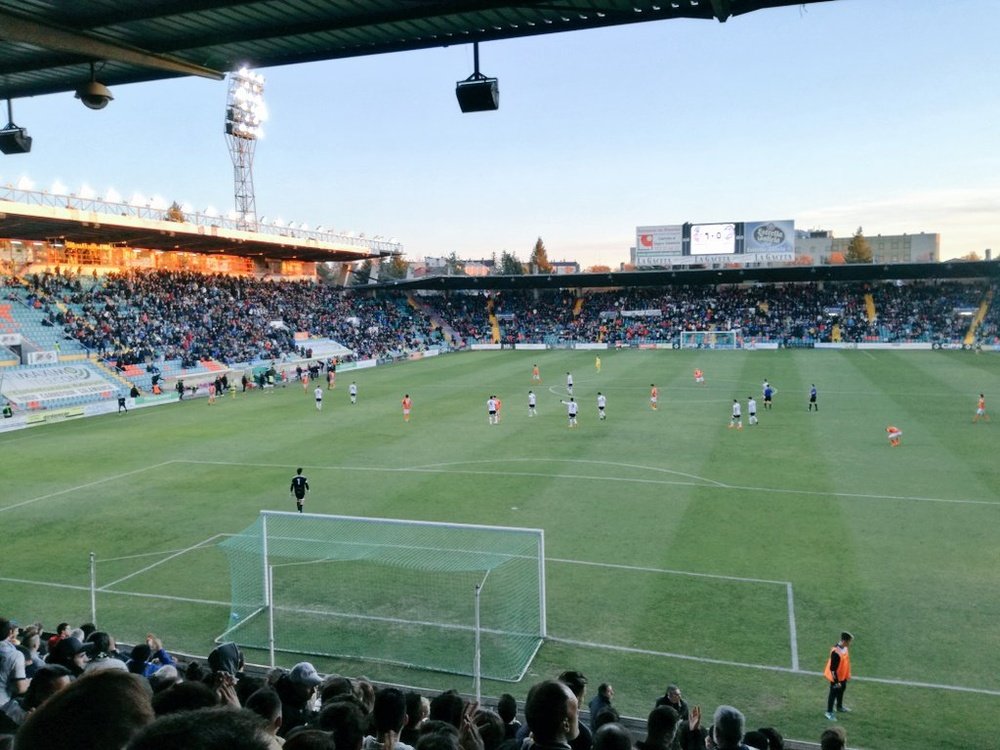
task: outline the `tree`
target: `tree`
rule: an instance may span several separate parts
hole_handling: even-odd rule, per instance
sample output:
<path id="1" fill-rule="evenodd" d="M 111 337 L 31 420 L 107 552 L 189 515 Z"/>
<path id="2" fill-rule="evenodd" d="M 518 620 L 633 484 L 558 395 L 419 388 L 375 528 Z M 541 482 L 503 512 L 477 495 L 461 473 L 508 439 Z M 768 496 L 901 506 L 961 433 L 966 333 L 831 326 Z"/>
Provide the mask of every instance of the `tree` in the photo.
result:
<path id="1" fill-rule="evenodd" d="M 982 257 L 976 251 L 972 251 L 960 257 L 959 256 L 958 260 L 965 261 L 981 261 Z"/>
<path id="2" fill-rule="evenodd" d="M 845 253 L 845 261 L 848 263 L 872 263 L 872 250 L 870 245 L 864 236 L 862 227 L 859 227 L 850 242 Z"/>
<path id="3" fill-rule="evenodd" d="M 174 222 L 184 222 L 186 219 L 181 206 L 174 200 L 166 212 L 166 220 Z"/>
<path id="4" fill-rule="evenodd" d="M 380 280 L 401 280 L 407 277 L 409 269 L 409 265 L 402 255 L 393 255 L 390 260 L 382 259 L 380 262 L 379 276 Z"/>
<path id="5" fill-rule="evenodd" d="M 350 286 L 360 286 L 367 285 L 370 281 L 372 269 L 372 260 L 366 259 L 355 269 L 351 275 Z"/>
<path id="6" fill-rule="evenodd" d="M 465 266 L 464 261 L 458 259 L 456 253 L 452 252 L 446 259 L 446 267 L 448 275 L 465 275 Z"/>
<path id="7" fill-rule="evenodd" d="M 501 259 L 499 268 L 499 272 L 504 275 L 524 275 L 524 269 L 523 265 L 516 255 L 504 250 L 501 254 Z"/>
<path id="8" fill-rule="evenodd" d="M 845 264 L 846 262 L 844 254 L 838 251 L 833 251 L 830 256 L 828 262 L 832 265 L 836 265 Z"/>
<path id="9" fill-rule="evenodd" d="M 547 257 L 547 252 L 541 237 L 539 237 L 536 242 L 532 251 L 529 262 L 534 268 L 536 273 L 552 273 L 553 267 Z"/>

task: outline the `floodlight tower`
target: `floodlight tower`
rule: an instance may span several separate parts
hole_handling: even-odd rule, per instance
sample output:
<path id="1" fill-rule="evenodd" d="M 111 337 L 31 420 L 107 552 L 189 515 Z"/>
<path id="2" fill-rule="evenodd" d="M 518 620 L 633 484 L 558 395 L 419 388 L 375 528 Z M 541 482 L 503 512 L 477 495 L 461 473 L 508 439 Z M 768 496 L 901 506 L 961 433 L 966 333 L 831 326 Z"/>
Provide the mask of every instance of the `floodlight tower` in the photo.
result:
<path id="1" fill-rule="evenodd" d="M 238 216 L 238 226 L 242 229 L 256 230 L 257 224 L 253 178 L 253 161 L 256 143 L 263 134 L 262 125 L 267 116 L 263 98 L 264 77 L 245 68 L 231 74 L 226 108 L 225 131 L 231 157 L 234 166 L 235 206 Z"/>

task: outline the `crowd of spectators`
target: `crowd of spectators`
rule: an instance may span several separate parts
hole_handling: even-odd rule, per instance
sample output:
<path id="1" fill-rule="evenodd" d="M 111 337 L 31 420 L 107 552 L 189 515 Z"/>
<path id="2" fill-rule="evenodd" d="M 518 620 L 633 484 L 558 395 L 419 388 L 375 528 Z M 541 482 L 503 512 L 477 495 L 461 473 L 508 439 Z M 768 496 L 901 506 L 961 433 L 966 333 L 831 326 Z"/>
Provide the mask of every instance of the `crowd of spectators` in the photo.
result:
<path id="1" fill-rule="evenodd" d="M 13 621 L 0 617 L 0 694 L 0 749 L 29 750 L 233 750 L 470 750 L 754 750 L 782 750 L 786 742 L 773 726 L 750 730 L 742 712 L 727 704 L 716 708 L 709 723 L 698 705 L 688 705 L 676 684 L 652 701 L 645 728 L 627 728 L 613 702 L 615 689 L 605 681 L 587 705 L 587 679 L 580 671 L 567 671 L 531 686 L 523 706 L 524 725 L 518 720 L 517 699 L 506 693 L 488 707 L 465 699 L 452 689 L 431 697 L 393 687 L 377 688 L 365 677 L 321 676 L 309 661 L 255 675 L 247 670 L 240 648 L 225 642 L 209 653 L 206 662 L 176 660 L 153 633 L 126 654 L 119 652 L 114 638 L 88 624 L 72 630 L 63 622 L 52 637 L 44 640 L 40 623 L 21 629 Z M 846 737 L 840 726 L 833 726 L 821 735 L 821 750 L 844 750 Z M 589 718 L 580 715 L 584 705 L 589 706 Z"/>
<path id="2" fill-rule="evenodd" d="M 468 338 L 481 342 L 491 340 L 490 307 L 496 316 L 502 343 L 600 342 L 619 344 L 678 341 L 684 331 L 737 330 L 745 342 L 949 342 L 961 341 L 970 327 L 970 311 L 978 308 L 986 292 L 985 285 L 954 282 L 873 283 L 685 286 L 585 293 L 578 299 L 565 291 L 501 292 L 489 296 L 457 295 L 437 300 L 438 311 Z M 870 319 L 866 296 L 872 296 L 876 316 Z"/>
<path id="3" fill-rule="evenodd" d="M 988 289 L 984 284 L 936 281 L 720 285 L 622 289 L 575 294 L 568 290 L 504 291 L 426 295 L 421 306 L 409 306 L 405 295 L 395 292 L 356 292 L 309 281 L 278 281 L 174 271 L 130 271 L 89 279 L 57 270 L 19 280 L 26 294 L 25 303 L 43 310 L 47 319 L 103 358 L 125 365 L 180 359 L 185 367 L 208 358 L 231 366 L 294 357 L 298 332 L 333 340 L 352 350 L 357 359 L 379 358 L 419 350 L 442 340 L 430 320 L 445 321 L 464 343 L 493 342 L 496 324 L 502 343 L 603 342 L 612 345 L 678 341 L 684 331 L 737 330 L 744 342 L 961 342 Z M 994 308 L 981 328 L 980 341 L 991 344 L 998 336 L 997 313 Z M 875 317 L 869 315 L 868 296 L 874 304 Z"/>

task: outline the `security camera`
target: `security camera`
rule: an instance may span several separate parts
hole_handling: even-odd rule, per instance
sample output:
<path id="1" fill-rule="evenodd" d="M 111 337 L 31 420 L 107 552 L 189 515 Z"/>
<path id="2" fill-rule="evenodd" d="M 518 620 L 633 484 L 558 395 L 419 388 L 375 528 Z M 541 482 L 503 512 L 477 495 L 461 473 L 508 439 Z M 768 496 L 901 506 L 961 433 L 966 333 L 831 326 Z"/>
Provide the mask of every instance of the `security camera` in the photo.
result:
<path id="1" fill-rule="evenodd" d="M 75 97 L 81 100 L 84 105 L 89 109 L 98 110 L 103 109 L 114 98 L 109 89 L 103 84 L 95 80 L 92 80 L 87 83 L 76 90 Z"/>

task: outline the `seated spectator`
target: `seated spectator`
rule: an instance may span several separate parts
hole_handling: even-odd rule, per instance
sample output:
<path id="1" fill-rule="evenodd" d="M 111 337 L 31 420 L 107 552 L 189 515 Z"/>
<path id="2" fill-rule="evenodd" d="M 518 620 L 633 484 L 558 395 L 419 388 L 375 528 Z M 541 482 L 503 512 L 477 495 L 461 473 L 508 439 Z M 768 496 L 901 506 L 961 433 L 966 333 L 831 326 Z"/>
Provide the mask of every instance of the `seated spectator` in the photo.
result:
<path id="1" fill-rule="evenodd" d="M 105 669 L 115 669 L 121 671 L 129 671 L 124 661 L 119 657 L 114 639 L 109 634 L 102 631 L 96 631 L 89 634 L 87 645 L 89 658 L 84 668 L 84 674 Z"/>
<path id="2" fill-rule="evenodd" d="M 146 636 L 145 643 L 139 644 L 133 647 L 130 659 L 127 663 L 128 671 L 148 677 L 162 665 L 174 665 L 175 661 L 169 653 L 165 651 L 161 640 L 151 633 Z"/>
<path id="3" fill-rule="evenodd" d="M 533 749 L 538 750 L 568 750 L 571 741 L 579 736 L 578 705 L 576 696 L 562 680 L 549 680 L 534 685 L 529 691 L 525 705 L 525 714 L 528 728 L 534 740 Z"/>
<path id="4" fill-rule="evenodd" d="M 596 722 L 598 715 L 604 707 L 610 707 L 614 694 L 613 686 L 609 683 L 604 682 L 599 685 L 597 694 L 591 700 L 588 705 L 590 717 L 590 729 L 595 732 L 598 726 Z M 617 716 L 611 721 L 618 721 Z"/>
<path id="5" fill-rule="evenodd" d="M 299 728 L 290 736 L 286 740 L 283 746 L 286 750 L 336 750 L 334 739 L 329 733 L 314 729 L 303 728 Z"/>
<path id="6" fill-rule="evenodd" d="M 449 690 L 439 694 L 431 699 L 428 719 L 447 722 L 457 729 L 461 728 L 464 714 L 465 702 L 456 690 Z"/>
<path id="7" fill-rule="evenodd" d="M 406 706 L 406 699 L 402 691 L 396 688 L 388 687 L 376 692 L 372 715 L 372 722 L 373 734 L 365 737 L 362 746 L 363 750 L 413 750 L 411 746 L 400 742 L 399 735 L 407 721 Z"/>
<path id="8" fill-rule="evenodd" d="M 248 711 L 229 708 L 208 708 L 173 714 L 157 719 L 135 735 L 126 750 L 276 750 L 280 747 L 267 731 L 260 717 Z"/>
<path id="9" fill-rule="evenodd" d="M 846 746 L 846 734 L 844 728 L 839 726 L 835 726 L 826 729 L 822 734 L 820 740 L 820 746 L 821 750 L 845 750 Z"/>
<path id="10" fill-rule="evenodd" d="M 68 636 L 57 642 L 47 658 L 47 663 L 63 666 L 71 670 L 74 676 L 78 677 L 82 675 L 88 660 L 86 646 L 78 639 L 72 636 Z"/>
<path id="11" fill-rule="evenodd" d="M 37 671 L 22 700 L 22 707 L 29 712 L 35 710 L 58 692 L 71 684 L 75 678 L 70 670 L 60 665 L 48 665 Z"/>
<path id="12" fill-rule="evenodd" d="M 369 717 L 365 712 L 358 701 L 352 696 L 344 695 L 324 705 L 318 717 L 317 724 L 320 729 L 331 732 L 338 750 L 361 750 L 365 736 Z"/>
<path id="13" fill-rule="evenodd" d="M 141 728 L 154 721 L 154 714 L 150 703 L 148 686 L 139 676 L 115 670 L 105 670 L 79 679 L 56 693 L 30 714 L 16 735 L 16 747 L 20 750 L 121 750 Z"/>
<path id="14" fill-rule="evenodd" d="M 23 693 L 28 684 L 25 669 L 25 657 L 15 646 L 18 629 L 17 623 L 11 619 L 0 618 L 0 705 L 6 704 L 9 700 Z"/>
<path id="15" fill-rule="evenodd" d="M 620 716 L 617 710 L 611 705 L 605 705 L 598 713 L 595 717 L 592 717 L 592 723 L 595 729 L 610 723 L 620 723 Z"/>
<path id="16" fill-rule="evenodd" d="M 593 750 L 632 750 L 632 741 L 630 731 L 618 722 L 610 722 L 601 725 L 593 735 Z"/>
<path id="17" fill-rule="evenodd" d="M 784 750 L 784 739 L 780 733 L 773 727 L 763 727 L 756 730 L 767 739 L 768 743 L 767 750 Z"/>
<path id="18" fill-rule="evenodd" d="M 302 662 L 295 665 L 288 674 L 282 674 L 273 682 L 273 687 L 281 699 L 283 720 L 279 736 L 286 737 L 290 731 L 299 726 L 309 723 L 315 717 L 310 705 L 315 689 L 323 681 L 310 662 Z"/>
<path id="19" fill-rule="evenodd" d="M 713 719 L 711 734 L 717 750 L 747 750 L 747 746 L 742 742 L 745 725 L 745 720 L 743 714 L 732 706 L 721 705 L 716 709 Z"/>
<path id="20" fill-rule="evenodd" d="M 154 694 L 161 692 L 183 681 L 177 668 L 175 665 L 164 665 L 151 674 L 148 679 Z"/>
<path id="21" fill-rule="evenodd" d="M 655 706 L 665 705 L 672 708 L 677 712 L 679 719 L 684 720 L 688 719 L 689 711 L 687 703 L 683 700 L 680 688 L 677 685 L 671 684 L 666 687 L 665 694 L 656 701 Z"/>
<path id="22" fill-rule="evenodd" d="M 352 682 L 349 678 L 339 675 L 328 675 L 325 679 L 320 689 L 321 703 L 324 705 L 338 697 L 346 695 L 354 696 L 354 686 Z"/>
<path id="23" fill-rule="evenodd" d="M 483 750 L 498 750 L 505 739 L 504 722 L 496 712 L 488 709 L 478 709 L 474 713 L 472 718 L 482 744 Z"/>
<path id="24" fill-rule="evenodd" d="M 218 697 L 211 687 L 203 683 L 189 681 L 176 683 L 154 694 L 151 701 L 154 712 L 158 717 L 177 713 L 205 708 L 212 708 L 220 705 Z"/>
<path id="25" fill-rule="evenodd" d="M 267 731 L 280 744 L 277 735 L 282 723 L 281 701 L 276 692 L 271 687 L 261 687 L 246 699 L 245 708 L 261 717 L 264 721 Z"/>
<path id="26" fill-rule="evenodd" d="M 558 679 L 568 686 L 577 699 L 578 708 L 583 705 L 588 681 L 584 674 L 575 670 L 568 670 L 560 674 Z M 569 741 L 573 750 L 590 750 L 592 743 L 592 733 L 587 725 L 580 723 L 578 729 L 578 734 Z"/>
<path id="27" fill-rule="evenodd" d="M 429 701 L 427 704 L 427 711 L 424 710 L 424 699 L 419 693 L 412 691 L 406 693 L 406 706 L 407 722 L 400 734 L 400 741 L 408 745 L 415 745 L 420 736 L 419 729 L 420 724 L 428 718 L 429 714 Z"/>
<path id="28" fill-rule="evenodd" d="M 505 693 L 500 696 L 497 706 L 497 711 L 504 723 L 505 727 L 505 739 L 514 739 L 521 724 L 517 717 L 517 702 L 513 695 Z"/>
<path id="29" fill-rule="evenodd" d="M 648 714 L 647 721 L 646 734 L 644 739 L 635 743 L 637 750 L 667 750 L 672 745 L 678 724 L 680 719 L 677 711 L 666 705 L 656 707 Z"/>
<path id="30" fill-rule="evenodd" d="M 242 652 L 238 645 L 232 642 L 221 643 L 208 654 L 209 668 L 214 672 L 225 672 L 237 678 L 242 678 L 245 660 Z"/>
<path id="31" fill-rule="evenodd" d="M 45 667 L 45 661 L 39 651 L 41 647 L 41 637 L 38 632 L 33 629 L 29 632 L 22 632 L 21 643 L 17 648 L 23 654 L 25 661 L 25 674 L 27 679 L 32 679 L 35 673 L 39 670 Z"/>

